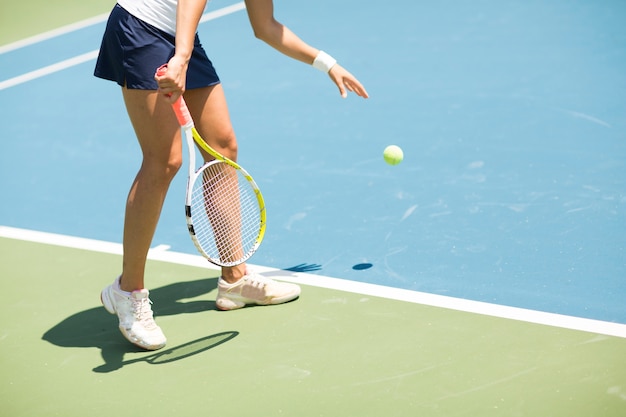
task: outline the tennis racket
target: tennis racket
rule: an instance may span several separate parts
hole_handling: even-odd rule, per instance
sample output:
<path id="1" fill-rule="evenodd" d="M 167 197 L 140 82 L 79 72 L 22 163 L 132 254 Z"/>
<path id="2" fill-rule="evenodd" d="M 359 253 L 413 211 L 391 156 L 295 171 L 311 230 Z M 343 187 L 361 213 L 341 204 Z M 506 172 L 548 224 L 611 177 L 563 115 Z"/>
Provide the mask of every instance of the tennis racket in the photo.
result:
<path id="1" fill-rule="evenodd" d="M 219 266 L 233 266 L 243 263 L 252 256 L 259 246 L 264 236 L 266 225 L 266 213 L 264 199 L 255 181 L 240 165 L 217 152 L 198 133 L 182 95 L 172 106 L 186 139 L 189 155 L 189 170 L 185 202 L 185 210 L 188 230 L 192 240 L 199 252 L 212 263 Z M 196 153 L 194 142 L 215 159 L 206 163 L 196 170 Z M 165 64 L 157 70 L 157 75 L 163 75 L 167 68 Z"/>

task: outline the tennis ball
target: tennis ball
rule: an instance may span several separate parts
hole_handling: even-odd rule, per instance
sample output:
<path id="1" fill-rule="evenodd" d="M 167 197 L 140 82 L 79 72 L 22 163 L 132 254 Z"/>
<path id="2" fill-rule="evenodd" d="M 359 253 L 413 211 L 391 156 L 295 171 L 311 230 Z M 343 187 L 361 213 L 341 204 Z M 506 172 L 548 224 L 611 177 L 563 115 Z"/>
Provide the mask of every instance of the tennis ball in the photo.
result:
<path id="1" fill-rule="evenodd" d="M 391 165 L 396 165 L 403 161 L 403 152 L 401 148 L 395 145 L 389 145 L 384 149 L 383 155 L 385 162 Z"/>

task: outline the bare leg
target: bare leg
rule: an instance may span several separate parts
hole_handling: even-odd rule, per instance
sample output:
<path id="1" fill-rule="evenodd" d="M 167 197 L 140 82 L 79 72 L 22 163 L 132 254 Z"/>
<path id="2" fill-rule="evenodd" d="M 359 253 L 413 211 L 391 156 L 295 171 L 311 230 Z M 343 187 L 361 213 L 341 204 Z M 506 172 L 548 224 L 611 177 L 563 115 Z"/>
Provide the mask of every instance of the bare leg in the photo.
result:
<path id="1" fill-rule="evenodd" d="M 200 89 L 188 90 L 184 96 L 196 126 L 201 136 L 216 150 L 230 159 L 236 161 L 238 149 L 236 137 L 232 126 L 224 93 L 222 86 L 219 84 L 214 86 Z M 232 267 L 222 267 L 222 276 L 225 281 L 232 284 L 245 275 L 246 266 L 243 264 Z M 201 150 L 205 161 L 212 158 Z"/>
<path id="2" fill-rule="evenodd" d="M 140 169 L 131 187 L 128 197 L 126 208 L 123 239 L 124 252 L 123 259 L 123 271 L 120 285 L 122 290 L 132 291 L 144 288 L 144 274 L 147 254 L 153 238 L 166 194 L 171 182 L 182 163 L 182 155 L 180 129 L 172 112 L 171 106 L 159 97 L 156 91 L 122 89 L 129 117 L 132 123 L 142 151 L 143 159 Z"/>

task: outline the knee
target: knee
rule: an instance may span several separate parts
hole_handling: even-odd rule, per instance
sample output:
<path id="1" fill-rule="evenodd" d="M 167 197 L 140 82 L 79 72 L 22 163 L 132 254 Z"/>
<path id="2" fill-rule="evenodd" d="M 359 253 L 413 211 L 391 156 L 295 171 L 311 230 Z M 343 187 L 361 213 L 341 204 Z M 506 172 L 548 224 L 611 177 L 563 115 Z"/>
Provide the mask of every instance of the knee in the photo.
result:
<path id="1" fill-rule="evenodd" d="M 158 158 L 144 157 L 142 165 L 142 170 L 146 172 L 152 179 L 160 183 L 169 184 L 181 168 L 183 162 L 181 154 L 171 155 L 168 158 Z"/>
<path id="2" fill-rule="evenodd" d="M 177 155 L 169 159 L 165 165 L 165 174 L 166 178 L 170 181 L 172 180 L 180 169 L 183 163 L 182 155 Z"/>
<path id="3" fill-rule="evenodd" d="M 234 130 L 230 129 L 220 133 L 217 137 L 215 141 L 216 145 L 216 150 L 221 154 L 233 160 L 237 160 L 238 145 Z"/>

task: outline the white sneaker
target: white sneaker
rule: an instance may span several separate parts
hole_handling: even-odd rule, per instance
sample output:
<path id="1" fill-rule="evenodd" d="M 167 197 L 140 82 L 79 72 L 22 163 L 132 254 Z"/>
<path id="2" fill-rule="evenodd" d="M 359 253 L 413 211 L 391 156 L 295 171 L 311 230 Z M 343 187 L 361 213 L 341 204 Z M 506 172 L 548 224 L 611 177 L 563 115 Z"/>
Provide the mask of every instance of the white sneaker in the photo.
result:
<path id="1" fill-rule="evenodd" d="M 295 299 L 299 297 L 301 290 L 297 284 L 278 282 L 255 273 L 247 271 L 246 275 L 234 284 L 229 284 L 220 277 L 218 284 L 218 293 L 216 301 L 217 308 L 221 310 L 232 310 L 244 307 L 246 305 L 272 305 L 284 303 Z"/>
<path id="2" fill-rule="evenodd" d="M 101 301 L 107 311 L 112 314 L 117 314 L 119 321 L 119 327 L 124 337 L 132 343 L 142 348 L 149 350 L 156 350 L 162 348 L 166 343 L 166 339 L 161 329 L 154 321 L 149 296 L 149 291 L 145 289 L 134 291 L 130 293 L 122 291 L 119 286 L 119 278 L 117 278 L 114 283 L 106 287 L 101 294 Z"/>

